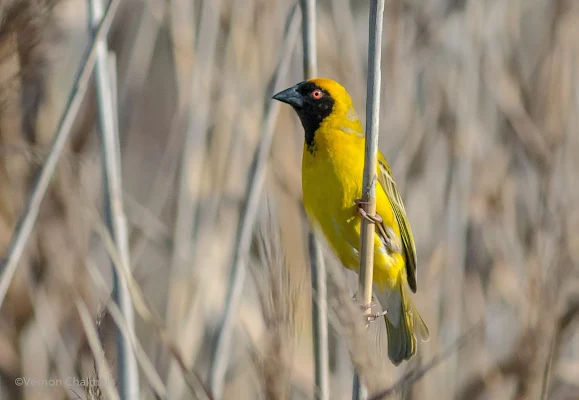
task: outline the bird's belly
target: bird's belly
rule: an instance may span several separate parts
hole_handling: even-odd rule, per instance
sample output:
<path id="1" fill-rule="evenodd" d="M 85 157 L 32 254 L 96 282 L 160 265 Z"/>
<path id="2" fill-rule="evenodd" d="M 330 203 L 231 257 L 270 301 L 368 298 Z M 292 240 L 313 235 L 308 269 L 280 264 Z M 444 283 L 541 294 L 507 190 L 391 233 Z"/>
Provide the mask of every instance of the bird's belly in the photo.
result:
<path id="1" fill-rule="evenodd" d="M 361 186 L 362 166 L 350 165 L 346 165 L 338 170 L 344 172 L 339 176 L 331 164 L 315 163 L 303 166 L 302 173 L 302 183 L 305 209 L 311 224 L 319 227 L 343 265 L 347 268 L 357 271 L 359 266 L 360 228 L 361 220 L 353 201 L 361 196 Z M 390 254 L 376 233 L 375 237 L 374 262 L 374 281 L 381 287 L 386 288 L 395 286 L 401 268 L 404 262 L 399 254 Z"/>

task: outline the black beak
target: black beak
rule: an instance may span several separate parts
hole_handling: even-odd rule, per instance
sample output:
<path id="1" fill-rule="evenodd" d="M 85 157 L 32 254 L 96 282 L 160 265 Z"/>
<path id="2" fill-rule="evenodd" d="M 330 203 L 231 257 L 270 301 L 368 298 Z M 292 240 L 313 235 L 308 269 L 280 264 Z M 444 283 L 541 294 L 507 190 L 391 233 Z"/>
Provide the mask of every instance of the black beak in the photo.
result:
<path id="1" fill-rule="evenodd" d="M 303 107 L 303 98 L 301 94 L 297 91 L 299 84 L 282 91 L 274 95 L 273 98 L 274 99 L 288 104 L 295 108 L 300 109 Z"/>

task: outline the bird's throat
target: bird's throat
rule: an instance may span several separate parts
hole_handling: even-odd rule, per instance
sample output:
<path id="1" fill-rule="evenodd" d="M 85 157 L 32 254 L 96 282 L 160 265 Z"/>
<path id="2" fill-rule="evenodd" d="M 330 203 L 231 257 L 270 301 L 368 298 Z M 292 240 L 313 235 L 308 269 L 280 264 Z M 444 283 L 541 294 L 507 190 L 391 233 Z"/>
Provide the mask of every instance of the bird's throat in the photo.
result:
<path id="1" fill-rule="evenodd" d="M 305 143 L 308 151 L 312 152 L 315 144 L 315 133 L 319 128 L 321 124 L 323 119 L 321 116 L 308 114 L 299 114 L 302 125 L 304 129 L 305 137 Z"/>

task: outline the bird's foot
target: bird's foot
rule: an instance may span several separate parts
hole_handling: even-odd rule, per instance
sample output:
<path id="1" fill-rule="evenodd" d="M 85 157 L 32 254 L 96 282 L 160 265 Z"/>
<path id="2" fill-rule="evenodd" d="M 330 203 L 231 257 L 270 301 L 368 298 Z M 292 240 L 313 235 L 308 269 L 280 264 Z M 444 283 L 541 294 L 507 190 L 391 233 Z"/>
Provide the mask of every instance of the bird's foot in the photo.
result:
<path id="1" fill-rule="evenodd" d="M 363 206 L 368 204 L 368 202 L 364 201 L 361 199 L 356 199 L 355 198 L 354 203 L 356 205 L 357 211 L 362 217 L 373 223 L 378 224 L 382 224 L 383 220 L 381 216 L 377 214 L 375 215 L 371 215 L 366 212 L 363 207 Z"/>
<path id="2" fill-rule="evenodd" d="M 377 319 L 386 315 L 387 315 L 387 311 L 379 311 L 381 312 L 367 314 L 363 314 L 366 319 L 368 323 L 374 322 Z"/>
<path id="3" fill-rule="evenodd" d="M 362 316 L 366 319 L 368 323 L 374 322 L 377 319 L 386 315 L 388 311 L 379 311 L 381 312 L 373 313 L 366 313 Z M 362 311 L 367 312 L 367 311 L 372 309 L 376 304 L 374 296 L 372 296 L 372 300 L 371 303 L 367 304 L 360 304 L 359 306 Z M 355 301 L 355 297 L 354 295 L 354 299 Z"/>

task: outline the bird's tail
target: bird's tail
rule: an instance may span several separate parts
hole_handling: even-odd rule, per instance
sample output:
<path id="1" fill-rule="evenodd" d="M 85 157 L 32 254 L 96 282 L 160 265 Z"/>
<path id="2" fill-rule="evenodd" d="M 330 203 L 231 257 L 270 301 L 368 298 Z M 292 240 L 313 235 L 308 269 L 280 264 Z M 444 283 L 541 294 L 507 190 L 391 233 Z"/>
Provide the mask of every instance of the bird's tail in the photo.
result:
<path id="1" fill-rule="evenodd" d="M 386 323 L 388 346 L 388 356 L 394 365 L 398 365 L 404 360 L 410 360 L 416 353 L 417 345 L 416 332 L 422 341 L 429 341 L 429 331 L 424 321 L 420 315 L 413 302 L 402 279 L 398 280 L 398 287 L 393 290 L 399 291 L 399 296 L 391 296 L 400 300 L 398 305 L 391 304 L 395 307 L 399 306 L 399 312 L 390 313 L 390 308 L 384 318 Z"/>

